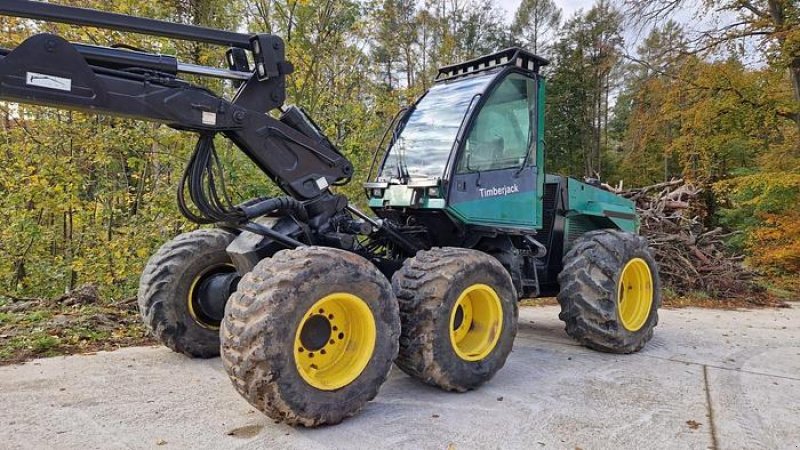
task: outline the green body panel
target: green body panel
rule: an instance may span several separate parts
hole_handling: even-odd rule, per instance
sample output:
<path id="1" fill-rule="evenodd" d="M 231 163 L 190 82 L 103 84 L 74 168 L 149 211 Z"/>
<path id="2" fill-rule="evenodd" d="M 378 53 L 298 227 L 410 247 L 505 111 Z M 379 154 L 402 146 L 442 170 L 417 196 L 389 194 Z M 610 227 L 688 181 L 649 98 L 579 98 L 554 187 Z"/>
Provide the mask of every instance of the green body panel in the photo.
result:
<path id="1" fill-rule="evenodd" d="M 638 233 L 638 223 L 634 202 L 599 188 L 569 178 L 567 182 L 568 209 L 565 216 L 563 253 L 570 250 L 577 239 L 585 233 L 599 229 L 617 229 L 628 232 Z"/>
<path id="2" fill-rule="evenodd" d="M 536 190 L 503 196 L 489 197 L 461 203 L 455 206 L 449 205 L 446 210 L 451 215 L 464 224 L 490 226 L 495 225 L 519 228 L 540 228 L 542 203 Z"/>
<path id="3" fill-rule="evenodd" d="M 631 232 L 636 232 L 638 227 L 634 202 L 597 187 L 568 178 L 567 188 L 568 192 L 568 209 L 566 216 L 584 215 L 605 218 L 609 220 L 621 230 Z"/>

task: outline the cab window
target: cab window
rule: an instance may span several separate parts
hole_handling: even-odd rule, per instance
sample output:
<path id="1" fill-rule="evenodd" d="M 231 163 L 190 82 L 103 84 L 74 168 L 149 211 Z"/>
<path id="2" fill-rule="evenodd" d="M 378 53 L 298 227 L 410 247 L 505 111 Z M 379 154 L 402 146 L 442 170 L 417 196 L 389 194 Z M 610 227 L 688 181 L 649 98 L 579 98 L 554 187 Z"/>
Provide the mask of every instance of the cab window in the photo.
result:
<path id="1" fill-rule="evenodd" d="M 492 92 L 477 117 L 465 143 L 465 147 L 457 168 L 458 173 L 463 173 L 514 168 L 520 168 L 525 163 L 527 154 L 533 147 L 536 119 L 536 86 L 534 80 L 519 74 L 512 73 L 503 80 Z M 536 159 L 534 154 L 527 158 L 528 164 L 533 164 Z"/>

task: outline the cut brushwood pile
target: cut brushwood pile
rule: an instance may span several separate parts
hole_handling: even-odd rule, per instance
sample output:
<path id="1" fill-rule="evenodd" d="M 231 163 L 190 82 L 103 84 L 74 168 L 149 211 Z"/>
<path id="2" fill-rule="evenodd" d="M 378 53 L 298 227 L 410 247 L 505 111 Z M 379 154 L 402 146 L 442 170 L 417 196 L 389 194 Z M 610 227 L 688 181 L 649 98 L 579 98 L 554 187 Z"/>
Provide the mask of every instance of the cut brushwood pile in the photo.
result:
<path id="1" fill-rule="evenodd" d="M 703 223 L 707 215 L 706 202 L 700 197 L 704 190 L 680 179 L 671 181 L 641 188 L 625 190 L 603 184 L 604 188 L 630 199 L 636 203 L 641 222 L 641 234 L 647 237 L 659 265 L 663 286 L 680 296 L 704 293 L 713 298 L 745 300 L 749 303 L 762 304 L 765 291 L 755 282 L 756 273 L 743 264 L 744 256 L 731 254 L 725 247 L 725 240 L 732 235 L 721 228 L 709 228 Z"/>

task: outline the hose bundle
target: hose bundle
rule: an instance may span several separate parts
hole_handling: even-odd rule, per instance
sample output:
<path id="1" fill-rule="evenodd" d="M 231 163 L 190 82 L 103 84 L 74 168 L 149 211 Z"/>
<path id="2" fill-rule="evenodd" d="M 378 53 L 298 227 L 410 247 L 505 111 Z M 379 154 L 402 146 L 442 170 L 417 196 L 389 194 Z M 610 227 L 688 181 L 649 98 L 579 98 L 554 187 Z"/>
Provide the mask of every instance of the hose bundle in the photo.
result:
<path id="1" fill-rule="evenodd" d="M 245 222 L 257 217 L 277 212 L 288 214 L 302 221 L 308 220 L 304 205 L 292 197 L 262 198 L 254 199 L 240 205 L 234 205 L 227 191 L 222 164 L 215 149 L 213 133 L 203 133 L 200 137 L 193 154 L 187 166 L 178 189 L 178 203 L 180 211 L 188 220 L 200 224 L 228 223 L 237 224 Z M 197 213 L 191 209 L 187 203 L 186 194 L 187 189 L 192 204 L 196 207 Z"/>
<path id="2" fill-rule="evenodd" d="M 178 203 L 181 213 L 190 221 L 200 224 L 209 224 L 221 222 L 238 223 L 244 219 L 243 214 L 232 203 L 226 189 L 222 165 L 216 152 L 213 133 L 204 133 L 200 137 L 190 160 L 186 168 L 178 190 Z M 198 215 L 188 207 L 185 192 L 188 188 L 190 200 L 199 211 Z M 219 190 L 217 183 L 219 179 Z"/>

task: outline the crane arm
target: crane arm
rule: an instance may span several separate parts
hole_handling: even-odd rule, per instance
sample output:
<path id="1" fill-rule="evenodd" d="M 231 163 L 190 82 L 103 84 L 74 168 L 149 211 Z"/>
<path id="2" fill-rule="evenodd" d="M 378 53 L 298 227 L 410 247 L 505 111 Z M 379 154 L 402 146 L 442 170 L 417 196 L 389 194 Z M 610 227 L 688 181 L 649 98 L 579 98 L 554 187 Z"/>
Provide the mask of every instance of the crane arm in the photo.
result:
<path id="1" fill-rule="evenodd" d="M 265 34 L 249 35 L 34 1 L 4 0 L 0 5 L 0 14 L 34 19 L 105 28 L 231 46 L 228 52 L 229 70 L 183 64 L 173 57 L 128 50 L 71 43 L 56 35 L 42 34 L 32 36 L 13 50 L 0 49 L 0 100 L 100 113 L 165 123 L 174 128 L 206 135 L 222 134 L 236 144 L 264 173 L 293 198 L 303 201 L 315 199 L 326 194 L 328 186 L 349 179 L 353 172 L 352 164 L 337 150 L 302 111 L 296 108 L 282 108 L 286 98 L 286 77 L 294 68 L 285 58 L 284 43 L 278 36 Z M 236 97 L 228 100 L 208 90 L 180 79 L 181 73 L 231 79 L 240 84 Z M 279 119 L 266 113 L 280 108 L 284 113 Z M 255 67 L 251 70 L 245 51 L 251 52 Z"/>

